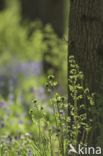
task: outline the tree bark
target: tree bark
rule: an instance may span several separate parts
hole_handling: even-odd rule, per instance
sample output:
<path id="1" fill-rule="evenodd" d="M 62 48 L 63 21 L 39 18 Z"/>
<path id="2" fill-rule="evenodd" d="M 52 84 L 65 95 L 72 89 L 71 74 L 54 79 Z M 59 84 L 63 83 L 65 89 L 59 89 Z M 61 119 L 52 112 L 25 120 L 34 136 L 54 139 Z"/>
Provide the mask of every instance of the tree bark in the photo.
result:
<path id="1" fill-rule="evenodd" d="M 97 87 L 97 82 L 98 78 L 99 78 L 97 74 L 98 72 L 98 66 L 97 68 L 99 61 L 99 52 L 101 37 L 102 28 L 101 25 L 101 14 L 100 12 L 101 0 L 71 0 L 70 14 L 69 19 L 69 42 L 70 44 L 69 49 L 69 53 L 75 56 L 75 58 L 80 67 L 84 73 L 86 82 L 88 86 L 92 91 L 96 91 Z"/>
<path id="2" fill-rule="evenodd" d="M 103 69 L 103 43 L 102 39 L 103 35 L 103 23 L 102 25 L 103 17 L 103 1 L 101 0 L 70 0 L 70 6 L 69 25 L 69 46 L 68 51 L 69 49 L 69 55 L 74 55 L 75 58 L 77 63 L 79 64 L 81 70 L 83 71 L 85 80 L 85 86 L 89 88 L 91 92 L 95 92 L 100 95 L 101 91 L 103 95 L 103 87 L 100 86 L 102 86 L 103 74 L 102 75 Z M 98 101 L 96 101 L 96 105 L 98 105 Z M 97 134 L 95 135 L 98 135 L 94 137 L 96 137 L 99 135 Z M 101 6 L 102 4 L 102 8 Z"/>

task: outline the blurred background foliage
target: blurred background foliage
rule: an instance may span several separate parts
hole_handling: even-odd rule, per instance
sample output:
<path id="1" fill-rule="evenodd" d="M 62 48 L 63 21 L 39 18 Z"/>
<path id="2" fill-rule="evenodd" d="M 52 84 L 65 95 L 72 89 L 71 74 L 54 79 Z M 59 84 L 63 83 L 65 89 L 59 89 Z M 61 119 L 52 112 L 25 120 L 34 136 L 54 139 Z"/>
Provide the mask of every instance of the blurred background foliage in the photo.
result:
<path id="1" fill-rule="evenodd" d="M 66 37 L 67 27 L 65 26 L 67 22 L 67 13 L 65 16 L 63 11 L 65 5 L 65 10 L 67 6 L 67 1 L 62 5 L 57 2 L 52 1 L 57 5 L 59 12 L 62 10 L 63 14 L 60 16 L 64 16 L 61 18 L 56 17 L 54 20 L 49 18 L 53 12 L 49 14 L 50 16 L 46 17 L 48 19 L 41 18 L 41 14 L 35 18 L 29 19 L 25 16 L 24 17 L 25 12 L 23 8 L 22 4 L 32 7 L 32 1 L 27 3 L 31 5 L 26 4 L 27 1 L 11 0 L 7 1 L 8 0 L 0 0 L 0 136 L 10 136 L 12 133 L 14 136 L 18 136 L 22 133 L 32 132 L 36 135 L 36 130 L 35 126 L 31 123 L 31 119 L 28 113 L 32 101 L 35 97 L 41 101 L 46 104 L 46 99 L 48 98 L 45 92 L 44 84 L 46 80 L 47 74 L 55 74 L 59 84 L 57 88 L 64 96 L 66 94 L 67 68 L 67 48 Z M 32 14 L 27 13 L 31 8 L 27 8 L 26 10 L 28 17 Z M 54 13 L 53 19 L 56 15 Z M 37 14 L 33 12 L 34 15 Z M 62 23 L 60 20 L 62 19 Z"/>

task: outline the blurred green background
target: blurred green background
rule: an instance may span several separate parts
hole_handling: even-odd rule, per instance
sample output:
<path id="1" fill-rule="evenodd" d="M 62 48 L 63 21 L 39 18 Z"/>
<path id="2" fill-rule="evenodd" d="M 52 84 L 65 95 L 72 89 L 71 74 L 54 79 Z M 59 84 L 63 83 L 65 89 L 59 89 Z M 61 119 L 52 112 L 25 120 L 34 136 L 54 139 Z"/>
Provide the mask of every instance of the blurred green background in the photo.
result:
<path id="1" fill-rule="evenodd" d="M 44 85 L 48 74 L 54 74 L 56 78 L 59 83 L 57 89 L 61 94 L 66 95 L 67 93 L 66 89 L 67 79 L 67 35 L 68 11 L 68 1 L 60 0 L 24 0 L 0 0 L 0 138 L 6 136 L 15 135 L 32 132 L 35 134 L 36 130 L 35 126 L 31 123 L 31 119 L 29 113 L 28 113 L 32 103 L 32 100 L 35 98 L 41 101 L 44 106 L 48 97 L 45 91 Z"/>

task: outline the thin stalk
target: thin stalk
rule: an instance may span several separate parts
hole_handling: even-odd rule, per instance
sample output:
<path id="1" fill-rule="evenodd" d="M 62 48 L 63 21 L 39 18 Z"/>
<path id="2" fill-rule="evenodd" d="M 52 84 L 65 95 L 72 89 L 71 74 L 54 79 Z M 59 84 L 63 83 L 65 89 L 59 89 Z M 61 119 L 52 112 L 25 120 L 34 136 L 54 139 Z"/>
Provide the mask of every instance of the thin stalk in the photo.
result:
<path id="1" fill-rule="evenodd" d="M 64 134 L 63 130 L 61 122 L 62 124 L 62 120 L 60 114 L 60 109 L 57 101 L 57 108 L 59 116 L 60 123 L 61 131 L 62 129 L 62 134 L 60 135 L 61 137 L 60 142 L 61 146 L 61 150 L 60 148 L 62 156 L 64 156 L 64 137 L 63 132 Z"/>

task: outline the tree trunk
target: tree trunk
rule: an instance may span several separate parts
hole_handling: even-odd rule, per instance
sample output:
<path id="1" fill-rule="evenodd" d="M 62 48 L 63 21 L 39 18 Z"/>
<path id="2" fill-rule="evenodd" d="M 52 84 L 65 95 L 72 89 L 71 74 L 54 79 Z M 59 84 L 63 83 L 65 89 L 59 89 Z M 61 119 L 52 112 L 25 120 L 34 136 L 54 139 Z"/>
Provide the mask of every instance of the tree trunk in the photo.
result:
<path id="1" fill-rule="evenodd" d="M 69 25 L 69 55 L 74 55 L 75 58 L 77 63 L 79 64 L 81 70 L 83 71 L 85 80 L 85 86 L 89 87 L 89 88 L 91 92 L 95 92 L 98 94 L 103 93 L 103 88 L 101 88 L 102 82 L 102 72 L 101 72 L 103 68 L 103 43 L 102 38 L 103 34 L 102 30 L 102 23 L 103 15 L 100 13 L 102 12 L 101 5 L 103 6 L 103 1 L 101 0 L 71 0 L 70 2 L 70 6 Z M 98 105 L 98 101 L 97 100 L 96 105 Z M 96 137 L 99 135 L 97 134 L 95 135 L 98 135 L 94 137 Z"/>

